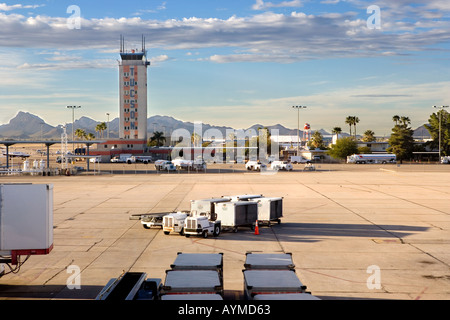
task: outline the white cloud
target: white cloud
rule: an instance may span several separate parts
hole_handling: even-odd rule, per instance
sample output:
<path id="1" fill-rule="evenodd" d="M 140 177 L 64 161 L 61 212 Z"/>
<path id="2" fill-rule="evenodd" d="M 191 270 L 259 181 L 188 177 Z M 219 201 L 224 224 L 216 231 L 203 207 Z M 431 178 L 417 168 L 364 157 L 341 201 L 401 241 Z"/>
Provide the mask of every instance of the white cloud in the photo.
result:
<path id="1" fill-rule="evenodd" d="M 0 3 L 0 11 L 10 11 L 20 9 L 33 9 L 44 6 L 45 5 L 24 5 L 20 4 L 8 5 L 5 3 Z"/>
<path id="2" fill-rule="evenodd" d="M 279 3 L 265 2 L 262 0 L 256 0 L 256 2 L 252 7 L 253 10 L 264 10 L 270 8 L 289 7 L 299 7 L 303 6 L 302 1 L 298 0 L 287 1 L 283 1 Z"/>

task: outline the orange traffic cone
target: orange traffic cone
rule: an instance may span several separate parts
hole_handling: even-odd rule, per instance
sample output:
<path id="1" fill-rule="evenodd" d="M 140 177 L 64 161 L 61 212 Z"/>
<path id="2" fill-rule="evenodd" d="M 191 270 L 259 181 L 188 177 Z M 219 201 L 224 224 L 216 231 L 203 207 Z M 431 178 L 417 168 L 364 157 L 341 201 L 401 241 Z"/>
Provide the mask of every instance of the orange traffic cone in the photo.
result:
<path id="1" fill-rule="evenodd" d="M 259 234 L 258 219 L 257 221 L 256 219 L 255 230 L 255 235 L 259 235 Z"/>

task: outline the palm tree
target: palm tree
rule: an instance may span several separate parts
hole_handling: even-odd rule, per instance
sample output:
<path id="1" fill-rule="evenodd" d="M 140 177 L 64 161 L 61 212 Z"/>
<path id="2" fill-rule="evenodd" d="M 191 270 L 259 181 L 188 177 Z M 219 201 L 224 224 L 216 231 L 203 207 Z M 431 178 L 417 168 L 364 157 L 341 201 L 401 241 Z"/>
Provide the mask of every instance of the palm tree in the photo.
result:
<path id="1" fill-rule="evenodd" d="M 334 127 L 332 131 L 332 134 L 336 134 L 336 142 L 339 137 L 339 134 L 343 133 L 342 132 L 342 131 L 341 127 Z"/>
<path id="2" fill-rule="evenodd" d="M 360 120 L 359 119 L 357 116 L 354 116 L 353 119 L 354 131 L 354 135 L 356 141 L 356 124 L 359 123 Z"/>
<path id="3" fill-rule="evenodd" d="M 103 122 L 97 125 L 96 126 L 95 130 L 96 132 L 100 132 L 100 137 L 103 138 L 103 130 L 104 132 L 107 128 L 107 126 L 105 122 Z"/>
<path id="4" fill-rule="evenodd" d="M 155 143 L 157 147 L 158 146 L 162 146 L 166 140 L 166 138 L 164 136 L 163 132 L 161 132 L 155 131 L 150 139 L 149 144 L 151 143 Z"/>
<path id="5" fill-rule="evenodd" d="M 396 115 L 394 115 L 392 119 L 395 123 L 397 125 L 400 120 L 400 116 Z"/>
<path id="6" fill-rule="evenodd" d="M 75 136 L 80 139 L 84 138 L 86 137 L 86 133 L 85 130 L 81 129 L 76 129 L 75 132 Z"/>
<path id="7" fill-rule="evenodd" d="M 349 125 L 350 133 L 349 131 L 350 135 L 351 136 L 352 136 L 352 132 L 353 118 L 352 116 L 347 116 L 345 122 L 345 123 Z"/>
<path id="8" fill-rule="evenodd" d="M 372 130 L 366 130 L 364 133 L 364 135 L 362 141 L 365 142 L 371 142 L 376 141 L 375 134 Z"/>
<path id="9" fill-rule="evenodd" d="M 85 136 L 86 140 L 90 140 L 88 141 L 93 140 L 95 139 L 95 135 L 93 133 L 89 133 Z"/>
<path id="10" fill-rule="evenodd" d="M 406 116 L 402 116 L 400 119 L 400 123 L 401 123 L 406 126 L 406 125 L 411 124 L 411 122 L 410 118 Z"/>

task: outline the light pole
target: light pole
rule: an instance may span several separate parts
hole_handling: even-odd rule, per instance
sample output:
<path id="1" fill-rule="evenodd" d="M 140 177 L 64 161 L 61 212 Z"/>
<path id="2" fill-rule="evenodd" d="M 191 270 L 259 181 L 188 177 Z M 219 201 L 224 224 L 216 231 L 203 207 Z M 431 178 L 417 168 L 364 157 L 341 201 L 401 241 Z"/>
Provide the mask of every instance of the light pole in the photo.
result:
<path id="1" fill-rule="evenodd" d="M 74 113 L 75 109 L 78 109 L 82 107 L 80 106 L 67 106 L 68 109 L 72 109 L 72 134 L 73 148 L 74 150 Z"/>
<path id="2" fill-rule="evenodd" d="M 293 109 L 297 109 L 298 113 L 298 122 L 297 139 L 297 156 L 299 156 L 299 145 L 300 141 L 299 136 L 300 125 L 299 116 L 300 109 L 305 109 L 308 107 L 304 106 L 292 106 Z"/>
<path id="3" fill-rule="evenodd" d="M 107 138 L 109 141 L 109 119 L 110 113 L 106 113 L 107 117 Z"/>
<path id="4" fill-rule="evenodd" d="M 438 161 L 440 162 L 441 160 L 441 116 L 442 112 L 439 112 L 438 111 L 439 117 L 439 157 Z M 447 108 L 450 106 L 434 106 L 432 107 L 441 109 L 441 111 L 445 108 Z"/>

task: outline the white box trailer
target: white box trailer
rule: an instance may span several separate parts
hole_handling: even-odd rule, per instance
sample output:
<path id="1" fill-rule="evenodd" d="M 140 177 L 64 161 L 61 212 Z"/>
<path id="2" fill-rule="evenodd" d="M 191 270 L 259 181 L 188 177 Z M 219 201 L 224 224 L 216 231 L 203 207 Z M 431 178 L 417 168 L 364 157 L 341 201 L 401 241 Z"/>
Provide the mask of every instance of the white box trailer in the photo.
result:
<path id="1" fill-rule="evenodd" d="M 258 210 L 256 202 L 242 201 L 231 201 L 229 202 L 215 203 L 215 209 L 217 220 L 221 220 L 222 230 L 231 229 L 236 233 L 238 227 L 250 227 L 252 231 L 258 218 Z"/>
<path id="2" fill-rule="evenodd" d="M 231 200 L 231 198 L 228 198 L 224 197 L 222 198 L 216 198 L 196 200 L 191 200 L 191 207 L 190 211 L 192 217 L 205 216 L 214 221 L 215 220 L 217 219 L 215 211 L 215 203 L 227 202 Z"/>
<path id="3" fill-rule="evenodd" d="M 258 207 L 258 222 L 266 223 L 269 224 L 273 222 L 281 223 L 281 217 L 283 217 L 283 197 L 264 197 L 260 198 L 255 198 L 249 199 L 249 201 L 256 202 Z"/>
<path id="4" fill-rule="evenodd" d="M 248 200 L 257 198 L 261 198 L 264 196 L 261 194 L 245 194 L 243 195 L 223 196 L 221 197 L 223 198 L 227 198 L 231 200 L 232 201 L 248 201 Z"/>
<path id="5" fill-rule="evenodd" d="M 306 288 L 298 278 L 294 270 L 254 270 L 243 270 L 244 278 L 244 298 L 251 301 L 256 295 L 267 294 L 275 294 L 298 293 L 305 293 Z"/>
<path id="6" fill-rule="evenodd" d="M 161 296 L 172 294 L 218 294 L 223 296 L 223 286 L 218 272 L 211 270 L 167 270 L 164 285 L 161 291 Z"/>
<path id="7" fill-rule="evenodd" d="M 53 248 L 53 184 L 0 184 L 0 255 L 4 257 L 10 256 L 10 264 L 17 265 L 19 256 L 24 255 L 37 255 L 48 254 Z"/>
<path id="8" fill-rule="evenodd" d="M 246 270 L 282 270 L 295 270 L 295 265 L 293 261 L 291 253 L 250 253 L 246 253 L 246 259 L 244 265 Z"/>

